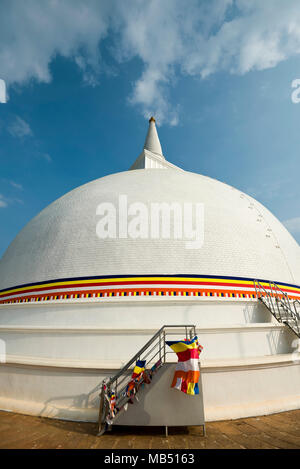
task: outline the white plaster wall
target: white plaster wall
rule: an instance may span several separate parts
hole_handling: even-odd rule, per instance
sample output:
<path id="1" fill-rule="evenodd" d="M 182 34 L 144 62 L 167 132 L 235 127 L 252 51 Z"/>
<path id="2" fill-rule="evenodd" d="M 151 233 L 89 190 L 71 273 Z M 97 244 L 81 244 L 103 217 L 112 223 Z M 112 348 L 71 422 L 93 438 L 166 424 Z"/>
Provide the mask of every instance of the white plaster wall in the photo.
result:
<path id="1" fill-rule="evenodd" d="M 39 359 L 46 358 L 83 361 L 98 360 L 98 366 L 103 366 L 105 362 L 109 363 L 113 362 L 122 366 L 140 349 L 151 339 L 155 331 L 145 329 L 116 331 L 103 329 L 86 331 L 82 330 L 66 329 L 48 331 L 47 329 L 34 330 L 20 329 L 4 330 L 0 328 L 0 338 L 5 342 L 7 355 L 12 360 L 16 357 L 20 359 L 27 357 Z M 293 334 L 283 325 L 282 326 L 253 324 L 249 327 L 221 327 L 217 329 L 197 329 L 199 341 L 204 348 L 200 358 L 209 359 L 239 358 L 290 353 L 295 346 Z M 174 340 L 182 338 L 182 334 L 175 333 L 167 339 Z M 174 354 L 170 351 L 170 356 L 174 361 Z"/>
<path id="2" fill-rule="evenodd" d="M 97 421 L 98 413 L 98 404 L 99 384 L 105 376 L 113 375 L 115 370 L 89 370 L 59 369 L 43 367 L 34 367 L 3 365 L 0 368 L 1 393 L 0 398 L 0 409 L 55 418 L 90 421 Z M 300 364 L 291 362 L 277 366 L 269 366 L 253 368 L 247 366 L 218 371 L 202 369 L 202 378 L 206 421 L 238 418 L 257 415 L 261 415 L 295 409 L 300 407 Z"/>
<path id="3" fill-rule="evenodd" d="M 200 302 L 185 299 L 168 303 L 164 300 L 136 301 L 121 302 L 106 300 L 100 304 L 95 302 L 10 305 L 0 307 L 0 338 L 5 340 L 7 347 L 7 364 L 0 364 L 0 409 L 60 418 L 95 421 L 97 417 L 99 385 L 104 377 L 111 376 L 164 324 L 196 324 L 200 342 L 205 348 L 201 356 L 206 418 L 210 420 L 260 414 L 300 407 L 299 387 L 300 369 L 291 353 L 296 351 L 295 337 L 283 326 L 271 321 L 269 312 L 258 301 L 222 301 L 211 299 Z M 168 359 L 174 359 L 174 354 L 169 354 Z"/>
<path id="4" fill-rule="evenodd" d="M 49 326 L 83 326 L 98 327 L 114 329 L 131 328 L 151 328 L 158 329 L 166 324 L 194 324 L 198 327 L 238 324 L 269 322 L 273 321 L 271 313 L 257 300 L 250 301 L 236 300 L 217 300 L 213 298 L 194 300 L 186 297 L 172 301 L 168 298 L 144 300 L 140 298 L 122 300 L 104 299 L 93 301 L 83 301 L 79 300 L 73 303 L 69 300 L 63 300 L 54 302 L 0 305 L 0 325 Z"/>
<path id="5" fill-rule="evenodd" d="M 121 302 L 108 300 L 101 302 L 88 302 L 69 304 L 51 303 L 8 305 L 0 306 L 0 338 L 5 342 L 7 356 L 18 357 L 19 362 L 23 357 L 32 358 L 48 358 L 64 360 L 99 360 L 99 366 L 105 363 L 113 363 L 120 366 L 130 359 L 153 335 L 162 325 L 183 324 L 196 325 L 200 341 L 204 347 L 203 358 L 237 357 L 283 353 L 288 353 L 291 349 L 291 338 L 287 330 L 273 321 L 269 312 L 259 301 L 216 301 L 212 300 L 202 301 L 136 301 Z"/>
<path id="6" fill-rule="evenodd" d="M 247 417 L 285 411 L 300 408 L 300 366 L 299 362 L 278 366 L 247 369 L 233 369 L 207 372 L 202 373 L 203 390 L 206 415 L 209 420 L 218 420 Z"/>
<path id="7" fill-rule="evenodd" d="M 96 421 L 99 401 L 100 386 L 99 385 L 109 372 L 107 369 L 104 374 L 101 370 L 60 369 L 47 367 L 39 367 L 4 365 L 0 365 L 0 372 L 1 391 L 0 396 L 0 409 L 36 415 L 43 415 L 49 417 L 76 420 Z M 111 370 L 111 375 L 116 371 Z"/>
<path id="8" fill-rule="evenodd" d="M 95 275 L 178 274 L 221 275 L 268 279 L 284 282 L 300 284 L 300 247 L 279 221 L 258 203 L 236 189 L 207 177 L 187 172 L 170 169 L 148 169 L 124 172 L 104 177 L 77 188 L 56 201 L 40 213 L 22 230 L 9 247 L 0 262 L 0 289 L 16 285 L 53 279 Z M 200 249 L 186 249 L 186 239 L 99 239 L 96 234 L 96 225 L 99 218 L 96 214 L 96 208 L 100 202 L 113 202 L 117 208 L 119 194 L 128 195 L 128 203 L 142 202 L 149 207 L 152 202 L 205 203 L 204 246 Z"/>

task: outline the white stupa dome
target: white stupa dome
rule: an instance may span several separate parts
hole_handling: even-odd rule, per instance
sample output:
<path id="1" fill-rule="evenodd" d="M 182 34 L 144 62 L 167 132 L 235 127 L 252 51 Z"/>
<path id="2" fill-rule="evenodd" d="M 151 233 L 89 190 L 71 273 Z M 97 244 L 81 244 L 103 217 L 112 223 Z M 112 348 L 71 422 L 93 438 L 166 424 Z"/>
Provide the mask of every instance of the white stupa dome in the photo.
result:
<path id="1" fill-rule="evenodd" d="M 135 165 L 143 168 L 106 176 L 79 187 L 60 198 L 42 211 L 22 230 L 9 247 L 0 262 L 0 291 L 12 287 L 64 279 L 75 279 L 106 276 L 180 275 L 185 276 L 220 276 L 250 279 L 258 278 L 291 284 L 300 284 L 300 247 L 282 224 L 263 206 L 251 197 L 232 187 L 208 177 L 180 170 L 164 159 L 158 139 L 154 122 L 150 122 L 150 132 L 147 136 L 145 149 Z M 118 207 L 119 195 L 127 195 L 128 203 L 141 202 L 150 208 L 151 203 L 203 203 L 204 207 L 204 245 L 198 249 L 186 249 L 186 239 L 119 239 L 99 239 L 96 233 L 97 219 L 96 210 L 99 203 L 108 202 Z M 156 168 L 152 169 L 146 167 L 153 165 L 154 160 Z M 151 134 L 151 124 L 155 133 Z"/>
<path id="2" fill-rule="evenodd" d="M 0 290 L 12 286 L 56 279 L 91 276 L 114 275 L 175 274 L 219 275 L 268 279 L 290 283 L 300 283 L 300 248 L 286 229 L 267 209 L 254 199 L 229 186 L 211 178 L 188 172 L 177 171 L 173 169 L 149 169 L 124 172 L 104 177 L 77 188 L 51 204 L 32 220 L 13 241 L 2 258 L 0 270 Z M 152 202 L 204 203 L 204 245 L 198 249 L 185 249 L 186 239 L 99 239 L 96 233 L 97 216 L 96 209 L 99 203 L 108 202 L 118 205 L 119 195 L 127 195 L 129 203 L 142 202 L 148 206 Z"/>

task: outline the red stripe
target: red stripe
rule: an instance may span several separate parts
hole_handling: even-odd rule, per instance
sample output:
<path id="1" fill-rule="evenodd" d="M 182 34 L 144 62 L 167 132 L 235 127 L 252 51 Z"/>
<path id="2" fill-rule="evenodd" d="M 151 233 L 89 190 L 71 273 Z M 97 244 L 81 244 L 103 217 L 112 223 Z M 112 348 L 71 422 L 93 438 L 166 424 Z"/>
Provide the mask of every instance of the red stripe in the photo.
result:
<path id="1" fill-rule="evenodd" d="M 22 294 L 31 293 L 32 296 L 37 292 L 42 292 L 46 290 L 52 291 L 55 290 L 59 292 L 58 294 L 62 294 L 61 290 L 74 288 L 93 287 L 96 292 L 105 290 L 104 286 L 116 286 L 118 285 L 122 287 L 135 284 L 140 285 L 145 285 L 145 287 L 150 284 L 157 285 L 155 284 L 169 285 L 169 288 L 172 288 L 172 285 L 182 285 L 182 284 L 194 286 L 199 286 L 199 290 L 202 285 L 211 286 L 217 286 L 221 287 L 228 286 L 233 288 L 238 287 L 252 288 L 254 291 L 254 287 L 252 283 L 247 284 L 219 282 L 212 282 L 190 281 L 177 281 L 173 280 L 167 281 L 152 281 L 134 281 L 112 282 L 101 283 L 97 282 L 81 284 L 73 283 L 75 284 L 60 285 L 40 286 L 33 289 L 26 289 L 15 292 L 8 293 L 4 292 L 0 294 L 0 298 L 8 296 L 9 297 Z M 293 289 L 287 290 L 284 288 L 282 290 L 289 294 L 294 293 L 299 293 L 299 290 L 295 290 Z M 269 291 L 269 286 L 265 288 Z M 64 294 L 70 294 L 68 291 Z"/>
<path id="2" fill-rule="evenodd" d="M 199 353 L 197 349 L 197 348 L 193 349 L 189 349 L 185 351 L 181 352 L 177 352 L 178 360 L 179 362 L 183 362 L 188 360 L 191 359 L 198 359 L 199 357 Z"/>
<path id="3" fill-rule="evenodd" d="M 143 373 L 144 369 L 141 369 L 143 370 L 139 373 L 134 373 L 133 371 L 132 378 L 133 379 L 135 379 Z"/>
<path id="4" fill-rule="evenodd" d="M 20 299 L 22 303 L 26 298 L 30 300 L 31 299 L 39 298 L 42 300 L 46 295 L 49 300 L 51 296 L 59 296 L 57 297 L 68 295 L 70 300 L 71 295 L 78 295 L 79 299 L 83 294 L 85 299 L 88 294 L 92 296 L 101 293 L 109 298 L 113 292 L 115 296 L 119 293 L 126 292 L 128 297 L 130 293 L 138 292 L 141 294 L 143 291 L 146 297 L 146 291 L 159 294 L 157 289 L 151 288 L 147 288 L 139 289 L 137 288 L 133 290 L 118 289 L 110 290 L 84 290 L 86 291 L 78 290 L 74 290 L 69 292 L 63 291 L 56 292 L 54 291 L 43 296 L 43 293 L 37 294 L 33 292 L 29 295 L 27 295 L 21 298 L 18 294 L 10 295 L 5 299 L 3 301 L 0 297 L 0 304 L 4 303 L 16 303 Z M 233 290 L 229 291 L 215 290 L 212 289 L 211 292 L 214 296 L 215 292 L 220 299 L 220 292 L 225 297 L 227 293 L 229 299 L 231 298 L 229 295 L 234 293 L 238 298 L 242 298 L 243 293 L 246 300 L 248 296 L 252 297 L 253 293 L 256 296 L 255 292 L 239 291 Z M 186 290 L 182 291 L 181 289 L 175 288 L 162 288 L 158 291 L 170 294 L 173 291 L 178 293 L 184 294 Z M 194 289 L 190 291 L 194 293 L 199 292 L 199 297 L 204 295 L 209 296 L 210 292 L 206 292 L 200 289 L 198 290 Z M 299 299 L 299 297 L 292 295 L 291 292 L 287 292 L 290 299 Z"/>
<path id="5" fill-rule="evenodd" d="M 44 290 L 58 290 L 66 288 L 94 287 L 101 287 L 119 285 L 130 285 L 135 284 L 139 285 L 142 284 L 146 285 L 151 284 L 161 284 L 180 285 L 184 284 L 189 285 L 195 285 L 202 286 L 200 285 L 217 286 L 230 286 L 234 287 L 239 286 L 250 287 L 254 287 L 253 283 L 246 284 L 236 283 L 229 283 L 193 281 L 175 281 L 177 280 L 161 281 L 155 280 L 153 281 L 131 281 L 107 282 L 103 283 L 95 282 L 81 284 L 75 283 L 71 283 L 66 285 L 44 286 L 37 287 L 33 289 L 24 289 L 8 294 L 4 292 L 0 294 L 0 297 L 17 294 L 40 292 Z"/>

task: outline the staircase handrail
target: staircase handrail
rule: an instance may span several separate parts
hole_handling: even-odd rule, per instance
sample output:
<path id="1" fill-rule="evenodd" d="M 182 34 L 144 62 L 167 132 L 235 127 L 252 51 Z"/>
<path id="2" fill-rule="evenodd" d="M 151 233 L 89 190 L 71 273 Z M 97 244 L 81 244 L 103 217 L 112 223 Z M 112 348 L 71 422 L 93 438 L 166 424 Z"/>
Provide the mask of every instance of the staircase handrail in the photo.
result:
<path id="1" fill-rule="evenodd" d="M 196 326 L 188 324 L 182 325 L 176 325 L 163 325 L 144 346 L 111 378 L 106 383 L 106 380 L 102 381 L 101 388 L 99 410 L 99 416 L 98 420 L 99 424 L 99 435 L 105 431 L 106 427 L 105 423 L 108 410 L 108 405 L 106 401 L 106 398 L 111 391 L 115 392 L 116 395 L 115 400 L 122 405 L 129 398 L 125 396 L 127 392 L 126 390 L 128 383 L 129 371 L 143 355 L 143 359 L 147 358 L 152 352 L 156 351 L 154 355 L 151 356 L 147 364 L 153 363 L 155 357 L 155 369 L 158 369 L 166 360 L 166 346 L 165 342 L 166 336 L 166 331 L 169 329 L 184 329 L 186 338 L 192 339 L 196 334 Z M 143 382 L 144 377 L 142 377 L 139 383 Z M 160 357 L 157 359 L 157 354 Z"/>
<path id="2" fill-rule="evenodd" d="M 253 280 L 256 292 L 257 298 L 261 300 L 266 305 L 277 321 L 284 323 L 300 338 L 299 314 L 297 313 L 295 303 L 294 306 L 294 311 L 291 305 L 291 301 L 287 294 L 273 281 L 269 281 L 269 291 L 265 288 L 259 280 L 255 279 Z M 282 318 L 280 307 L 281 305 L 286 315 L 294 324 L 293 328 L 286 318 Z M 262 289 L 265 294 L 269 300 L 269 305 L 263 300 L 264 296 L 261 292 Z M 278 316 L 277 316 L 275 307 L 273 303 L 273 299 L 274 297 L 277 307 Z M 296 300 L 294 301 L 298 303 L 300 305 L 300 301 Z"/>
<path id="3" fill-rule="evenodd" d="M 107 387 L 110 387 L 119 377 L 136 363 L 136 362 L 139 358 L 155 341 L 167 328 L 179 328 L 183 329 L 194 328 L 194 333 L 195 331 L 195 325 L 165 325 L 160 328 L 148 342 L 129 360 L 117 374 L 110 378 L 110 380 L 106 383 Z"/>
<path id="4" fill-rule="evenodd" d="M 293 303 L 294 308 L 295 312 L 296 316 L 297 315 L 299 321 L 300 319 L 300 315 L 298 311 L 297 310 L 296 305 L 299 305 L 299 309 L 300 307 L 300 301 L 298 300 L 294 300 Z"/>
<path id="5" fill-rule="evenodd" d="M 291 302 L 289 297 L 288 297 L 287 293 L 282 290 L 275 282 L 270 282 L 270 285 L 272 289 L 272 285 L 276 290 L 280 292 L 280 294 L 284 297 L 285 301 L 283 301 L 281 297 L 276 293 L 276 301 L 281 304 L 284 308 L 288 309 L 294 321 L 298 322 L 298 315 L 293 309 L 291 306 Z"/>

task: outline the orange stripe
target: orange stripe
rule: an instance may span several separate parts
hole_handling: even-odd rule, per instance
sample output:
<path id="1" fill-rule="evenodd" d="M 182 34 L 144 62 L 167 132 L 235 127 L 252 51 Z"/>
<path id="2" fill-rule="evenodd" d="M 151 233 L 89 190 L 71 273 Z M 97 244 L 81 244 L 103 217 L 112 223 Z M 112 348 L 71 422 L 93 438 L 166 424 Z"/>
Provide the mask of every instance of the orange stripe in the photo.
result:
<path id="1" fill-rule="evenodd" d="M 196 383 L 199 381 L 200 372 L 198 371 L 190 371 L 186 372 L 179 370 L 177 371 L 175 371 L 171 387 L 174 387 L 176 384 L 178 378 L 180 378 L 184 380 L 189 382 Z"/>
<path id="2" fill-rule="evenodd" d="M 118 296 L 130 296 L 134 296 L 134 292 L 138 296 L 142 296 L 141 293 L 145 296 L 159 296 L 160 291 L 164 296 L 178 296 L 182 297 L 185 296 L 185 288 L 184 290 L 176 288 L 166 289 L 154 289 L 156 288 L 148 289 L 144 288 L 142 289 L 129 290 L 127 289 L 118 289 L 111 291 L 101 290 L 102 297 L 110 298 L 114 298 L 119 294 Z M 212 290 L 214 289 L 206 290 L 196 290 L 194 289 L 189 292 L 194 294 L 192 296 L 199 297 L 203 296 L 214 298 L 216 293 L 218 298 L 230 298 L 256 298 L 256 293 L 252 291 L 240 290 L 239 291 L 233 290 Z M 92 299 L 94 294 L 100 299 L 101 299 L 99 291 L 91 290 L 80 291 L 79 290 L 67 292 L 62 291 L 53 293 L 53 299 L 59 299 L 67 294 L 70 300 L 73 294 L 73 299 L 80 298 L 82 294 L 86 297 L 90 294 Z M 17 297 L 4 300 L 0 300 L 0 304 L 7 303 L 27 302 L 31 300 L 36 301 L 44 297 L 44 301 L 50 300 L 50 296 L 42 297 L 38 294 L 34 295 L 32 295 L 21 297 Z M 288 295 L 290 299 L 299 299 L 299 297 L 289 294 Z"/>

